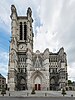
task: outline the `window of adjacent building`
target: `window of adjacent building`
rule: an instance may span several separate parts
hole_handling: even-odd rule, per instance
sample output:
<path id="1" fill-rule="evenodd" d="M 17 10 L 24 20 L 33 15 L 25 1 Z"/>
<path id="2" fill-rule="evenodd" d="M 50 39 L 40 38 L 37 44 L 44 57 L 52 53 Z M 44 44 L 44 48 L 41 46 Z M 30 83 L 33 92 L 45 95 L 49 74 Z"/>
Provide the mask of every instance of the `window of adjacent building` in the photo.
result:
<path id="1" fill-rule="evenodd" d="M 22 22 L 20 22 L 20 40 L 24 39 L 23 38 L 23 33 L 22 26 Z"/>
<path id="2" fill-rule="evenodd" d="M 2 85 L 2 88 L 4 88 L 4 85 Z"/>
<path id="3" fill-rule="evenodd" d="M 27 26 L 25 22 L 24 23 L 24 40 L 28 39 L 27 38 Z"/>
<path id="4" fill-rule="evenodd" d="M 2 80 L 2 84 L 4 84 L 4 80 Z"/>

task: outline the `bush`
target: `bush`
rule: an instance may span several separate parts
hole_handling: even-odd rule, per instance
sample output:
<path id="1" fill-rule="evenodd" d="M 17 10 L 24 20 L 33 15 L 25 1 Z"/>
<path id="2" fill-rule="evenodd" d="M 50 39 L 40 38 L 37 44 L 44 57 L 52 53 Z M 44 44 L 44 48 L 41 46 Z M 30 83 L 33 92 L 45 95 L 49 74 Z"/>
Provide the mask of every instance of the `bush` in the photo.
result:
<path id="1" fill-rule="evenodd" d="M 35 89 L 33 87 L 31 94 L 35 94 Z"/>
<path id="2" fill-rule="evenodd" d="M 1 90 L 1 94 L 4 96 L 5 93 L 6 95 L 6 90 L 4 88 Z"/>
<path id="3" fill-rule="evenodd" d="M 66 95 L 66 92 L 64 88 L 62 90 L 62 94 L 63 96 Z"/>

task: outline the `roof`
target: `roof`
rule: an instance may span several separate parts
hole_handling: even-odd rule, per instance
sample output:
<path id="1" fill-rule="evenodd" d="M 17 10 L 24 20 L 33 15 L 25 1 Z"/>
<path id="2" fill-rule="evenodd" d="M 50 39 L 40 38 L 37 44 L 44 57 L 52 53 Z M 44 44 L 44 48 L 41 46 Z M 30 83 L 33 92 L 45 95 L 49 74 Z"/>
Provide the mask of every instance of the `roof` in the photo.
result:
<path id="1" fill-rule="evenodd" d="M 5 78 L 5 77 L 0 74 L 0 78 Z"/>

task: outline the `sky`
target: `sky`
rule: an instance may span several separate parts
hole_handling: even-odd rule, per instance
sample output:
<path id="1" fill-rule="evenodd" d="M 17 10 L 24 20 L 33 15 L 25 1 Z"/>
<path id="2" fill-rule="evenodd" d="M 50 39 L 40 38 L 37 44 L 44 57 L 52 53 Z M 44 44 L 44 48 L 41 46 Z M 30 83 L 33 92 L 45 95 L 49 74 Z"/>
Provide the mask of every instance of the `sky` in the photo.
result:
<path id="1" fill-rule="evenodd" d="M 9 54 L 9 48 L 11 37 L 11 21 L 10 17 L 11 13 L 11 5 L 14 4 L 17 10 L 18 15 L 22 15 L 26 16 L 27 8 L 30 7 L 31 7 L 32 11 L 32 16 L 34 21 L 33 23 L 34 41 L 34 53 L 36 50 L 40 50 L 40 52 L 44 52 L 44 50 L 48 47 L 50 52 L 58 52 L 61 47 L 64 47 L 64 51 L 66 52 L 67 56 L 67 62 L 68 74 L 68 78 L 73 81 L 75 81 L 75 43 L 74 45 L 75 41 L 75 0 L 0 0 L 0 72 L 3 76 L 7 77 L 8 70 Z"/>

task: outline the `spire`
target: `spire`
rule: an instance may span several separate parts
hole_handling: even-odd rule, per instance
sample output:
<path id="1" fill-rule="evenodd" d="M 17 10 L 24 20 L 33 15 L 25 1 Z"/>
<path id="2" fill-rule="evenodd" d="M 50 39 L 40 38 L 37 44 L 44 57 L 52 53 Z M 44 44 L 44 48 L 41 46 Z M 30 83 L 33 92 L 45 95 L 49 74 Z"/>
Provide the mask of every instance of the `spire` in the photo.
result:
<path id="1" fill-rule="evenodd" d="M 11 5 L 11 17 L 10 15 L 11 19 L 17 17 L 17 13 L 16 8 L 14 5 Z M 15 15 L 15 16 L 14 17 L 14 15 Z"/>
<path id="2" fill-rule="evenodd" d="M 16 7 L 13 5 L 11 5 L 11 10 L 12 12 L 16 12 Z"/>
<path id="3" fill-rule="evenodd" d="M 28 7 L 27 12 L 27 16 L 31 17 L 32 15 L 32 11 L 30 7 Z"/>

